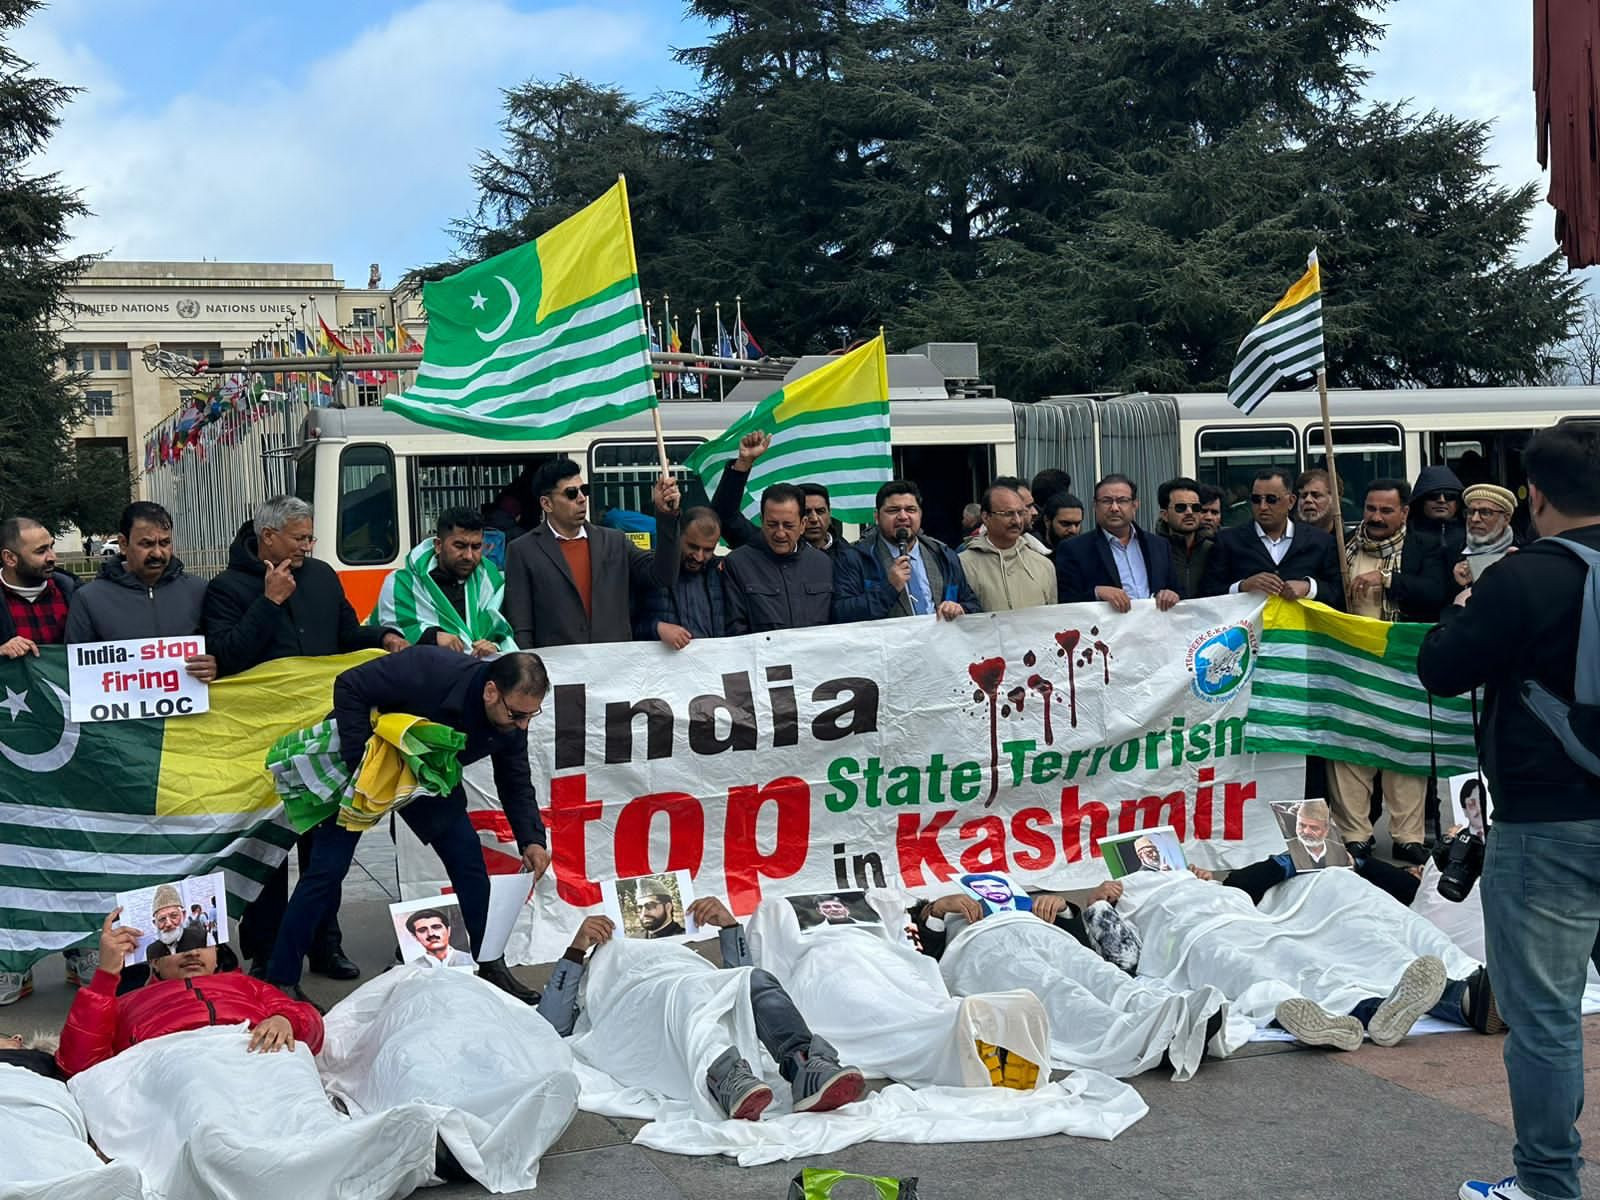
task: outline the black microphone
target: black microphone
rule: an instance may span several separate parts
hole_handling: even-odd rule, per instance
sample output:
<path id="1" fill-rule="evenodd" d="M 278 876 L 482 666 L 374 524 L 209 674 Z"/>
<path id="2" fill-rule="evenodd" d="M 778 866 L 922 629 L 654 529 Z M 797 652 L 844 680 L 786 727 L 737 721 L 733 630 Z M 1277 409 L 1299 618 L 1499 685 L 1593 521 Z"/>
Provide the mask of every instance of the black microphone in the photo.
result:
<path id="1" fill-rule="evenodd" d="M 899 556 L 903 557 L 907 555 L 910 542 L 910 534 L 909 530 L 905 528 L 901 528 L 897 533 L 896 539 L 898 552 Z"/>

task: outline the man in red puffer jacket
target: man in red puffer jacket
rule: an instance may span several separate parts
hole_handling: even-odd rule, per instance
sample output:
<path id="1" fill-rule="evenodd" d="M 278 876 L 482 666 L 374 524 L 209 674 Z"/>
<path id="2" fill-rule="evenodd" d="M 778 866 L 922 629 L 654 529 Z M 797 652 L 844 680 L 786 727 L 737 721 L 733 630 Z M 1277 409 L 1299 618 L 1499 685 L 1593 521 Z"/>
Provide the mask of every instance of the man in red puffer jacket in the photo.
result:
<path id="1" fill-rule="evenodd" d="M 79 1073 L 138 1043 L 160 1036 L 213 1025 L 247 1024 L 251 1051 L 270 1052 L 294 1048 L 297 1039 L 306 1043 L 314 1054 L 321 1048 L 323 1033 L 322 1017 L 310 1003 L 296 1000 L 274 986 L 238 971 L 237 961 L 226 947 L 207 946 L 167 955 L 152 962 L 150 984 L 119 997 L 117 991 L 125 956 L 138 945 L 141 935 L 138 929 L 114 925 L 121 908 L 107 915 L 100 936 L 100 964 L 90 984 L 80 990 L 72 1003 L 56 1057 L 59 1065 L 69 1076 Z M 225 954 L 225 969 L 218 971 L 219 953 Z"/>

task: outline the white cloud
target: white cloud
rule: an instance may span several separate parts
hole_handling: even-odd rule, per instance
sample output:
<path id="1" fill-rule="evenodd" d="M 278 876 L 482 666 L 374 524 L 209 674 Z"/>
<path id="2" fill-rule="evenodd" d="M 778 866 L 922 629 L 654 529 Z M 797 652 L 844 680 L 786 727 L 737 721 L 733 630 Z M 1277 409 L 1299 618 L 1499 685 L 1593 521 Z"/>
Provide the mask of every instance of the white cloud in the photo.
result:
<path id="1" fill-rule="evenodd" d="M 239 61 L 235 87 L 225 92 L 178 91 L 143 111 L 130 101 L 112 66 L 96 59 L 75 36 L 79 26 L 42 17 L 25 27 L 15 46 L 46 73 L 88 89 L 67 111 L 42 163 L 82 191 L 94 214 L 74 228 L 75 249 L 107 252 L 117 258 L 333 262 L 349 284 L 364 285 L 368 261 L 380 261 L 390 283 L 405 269 L 448 252 L 442 226 L 467 212 L 475 197 L 469 174 L 479 148 L 496 145 L 502 87 L 567 72 L 603 78 L 646 51 L 644 22 L 587 4 L 524 14 L 497 0 L 428 0 L 366 30 L 307 66 L 296 82 L 264 76 L 251 61 Z"/>

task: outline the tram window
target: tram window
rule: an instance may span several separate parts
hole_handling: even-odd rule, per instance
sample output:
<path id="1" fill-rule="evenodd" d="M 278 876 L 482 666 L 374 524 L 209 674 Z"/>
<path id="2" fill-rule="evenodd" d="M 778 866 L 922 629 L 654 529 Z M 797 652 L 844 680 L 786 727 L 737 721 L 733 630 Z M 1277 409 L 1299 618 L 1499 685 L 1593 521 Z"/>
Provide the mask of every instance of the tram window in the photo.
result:
<path id="1" fill-rule="evenodd" d="M 1374 479 L 1404 477 L 1405 460 L 1402 428 L 1394 424 L 1368 425 L 1334 424 L 1333 431 L 1335 460 L 1340 482 L 1342 515 L 1347 524 L 1361 519 L 1366 488 Z M 1325 466 L 1323 430 L 1319 424 L 1305 428 L 1306 460 L 1309 466 Z"/>
<path id="2" fill-rule="evenodd" d="M 294 459 L 294 493 L 296 497 L 314 506 L 315 486 L 315 443 L 303 451 Z"/>
<path id="3" fill-rule="evenodd" d="M 399 544 L 394 459 L 388 447 L 377 444 L 354 445 L 342 451 L 340 458 L 336 544 L 338 557 L 342 562 L 354 564 L 387 563 L 397 555 Z"/>
<path id="4" fill-rule="evenodd" d="M 592 489 L 591 514 L 597 514 L 606 509 L 615 508 L 653 515 L 652 488 L 660 473 L 658 446 L 653 439 L 646 442 L 599 441 L 590 447 L 588 479 Z M 682 464 L 702 443 L 700 439 L 671 439 L 666 442 L 668 460 L 681 487 L 689 476 Z M 695 497 L 685 496 L 685 508 L 704 502 Z"/>
<path id="5" fill-rule="evenodd" d="M 1265 467 L 1283 467 L 1292 477 L 1300 470 L 1295 430 L 1289 426 L 1204 428 L 1197 435 L 1197 480 L 1217 486 L 1223 493 L 1224 525 L 1237 525 L 1249 520 L 1249 494 L 1255 473 Z"/>

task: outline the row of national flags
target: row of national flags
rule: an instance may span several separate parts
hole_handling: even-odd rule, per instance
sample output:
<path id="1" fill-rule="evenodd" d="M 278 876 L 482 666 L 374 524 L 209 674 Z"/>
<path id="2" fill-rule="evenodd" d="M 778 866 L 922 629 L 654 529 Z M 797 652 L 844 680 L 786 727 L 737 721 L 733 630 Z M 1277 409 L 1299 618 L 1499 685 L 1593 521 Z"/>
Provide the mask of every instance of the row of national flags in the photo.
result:
<path id="1" fill-rule="evenodd" d="M 430 333 L 412 386 L 385 398 L 385 408 L 422 424 L 479 437 L 510 441 L 553 440 L 659 407 L 651 350 L 665 347 L 681 354 L 683 343 L 675 325 L 652 332 L 640 290 L 625 180 L 619 182 L 584 209 L 530 242 L 423 287 Z M 778 391 L 725 433 L 700 448 L 687 464 L 712 488 L 744 432 L 759 425 L 773 439 L 760 465 L 767 481 L 819 482 L 835 493 L 834 514 L 844 521 L 870 521 L 876 487 L 891 477 L 887 360 L 882 335 Z M 735 323 L 742 356 L 762 356 L 741 319 Z M 718 350 L 733 349 L 732 336 L 718 321 Z"/>

